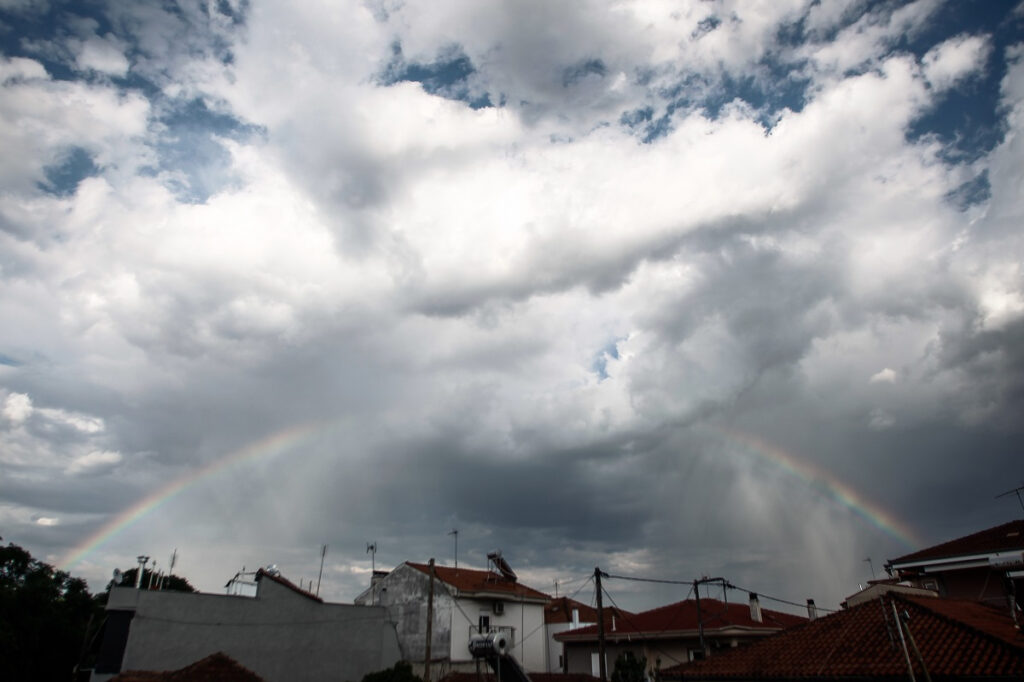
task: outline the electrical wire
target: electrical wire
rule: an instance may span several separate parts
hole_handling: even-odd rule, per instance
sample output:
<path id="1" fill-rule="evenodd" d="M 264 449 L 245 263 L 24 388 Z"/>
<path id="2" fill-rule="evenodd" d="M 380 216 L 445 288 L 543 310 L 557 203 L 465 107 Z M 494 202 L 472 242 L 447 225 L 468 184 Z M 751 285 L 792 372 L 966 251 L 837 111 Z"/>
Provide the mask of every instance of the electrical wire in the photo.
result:
<path id="1" fill-rule="evenodd" d="M 622 608 L 618 606 L 613 597 L 602 587 L 602 592 L 610 601 L 624 621 L 628 623 L 635 630 L 638 635 L 647 635 L 629 616 Z M 656 645 L 652 644 L 647 646 L 676 663 L 682 663 L 686 662 L 667 652 Z M 666 628 L 654 634 L 655 638 L 669 630 Z"/>

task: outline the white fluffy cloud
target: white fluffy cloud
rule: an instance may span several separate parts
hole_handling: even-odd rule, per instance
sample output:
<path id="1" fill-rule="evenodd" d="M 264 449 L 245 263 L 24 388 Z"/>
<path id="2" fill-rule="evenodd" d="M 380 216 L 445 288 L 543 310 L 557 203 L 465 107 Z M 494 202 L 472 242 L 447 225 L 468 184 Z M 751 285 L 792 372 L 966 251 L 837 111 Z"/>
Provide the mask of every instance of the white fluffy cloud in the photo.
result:
<path id="1" fill-rule="evenodd" d="M 981 76 L 995 39 L 957 34 L 917 55 L 893 47 L 934 21 L 938 3 L 921 1 L 897 7 L 846 3 L 648 3 L 508 6 L 496 13 L 475 3 L 255 4 L 237 25 L 211 7 L 171 16 L 149 5 L 111 10 L 130 31 L 116 36 L 77 31 L 70 59 L 90 76 L 71 82 L 47 74 L 44 56 L 1 60 L 0 177 L 9 190 L 0 200 L 0 386 L 4 392 L 0 442 L 6 520 L 60 558 L 91 530 L 156 490 L 234 453 L 254 453 L 241 464 L 188 488 L 139 534 L 128 532 L 81 566 L 99 577 L 145 542 L 191 541 L 200 585 L 214 585 L 238 563 L 276 562 L 300 570 L 304 544 L 349 548 L 375 536 L 395 562 L 436 552 L 436 528 L 457 526 L 471 548 L 504 546 L 544 579 L 613 557 L 625 571 L 730 570 L 785 593 L 793 569 L 773 548 L 804 558 L 805 585 L 837 599 L 853 589 L 860 566 L 835 566 L 834 556 L 905 549 L 771 462 L 773 452 L 804 460 L 912 519 L 933 519 L 926 496 L 890 488 L 891 471 L 958 469 L 957 453 L 913 437 L 949 429 L 974 443 L 1011 427 L 1024 292 L 1019 265 L 1021 63 L 1010 49 L 1002 92 L 1008 134 L 974 161 L 956 161 L 935 137 L 907 135 L 949 88 Z M 398 45 L 404 65 L 436 65 L 461 54 L 474 67 L 457 86 L 496 105 L 476 108 L 427 82 L 382 82 Z M 747 103 L 729 82 L 777 88 L 806 80 L 800 101 Z M 62 194 L 45 185 L 74 149 L 85 150 L 95 166 Z M 358 592 L 360 555 L 338 559 L 337 597 Z M 990 195 L 963 209 L 949 197 L 984 173 Z M 209 196 L 189 197 L 178 191 L 188 173 L 206 174 Z M 762 574 L 735 558 L 741 548 L 774 568 Z M 155 85 L 148 93 L 116 84 L 128 72 Z M 803 18 L 806 34 L 798 46 L 778 38 Z M 975 472 L 959 481 L 982 489 L 990 480 Z M 656 134 L 625 120 L 640 111 Z"/>

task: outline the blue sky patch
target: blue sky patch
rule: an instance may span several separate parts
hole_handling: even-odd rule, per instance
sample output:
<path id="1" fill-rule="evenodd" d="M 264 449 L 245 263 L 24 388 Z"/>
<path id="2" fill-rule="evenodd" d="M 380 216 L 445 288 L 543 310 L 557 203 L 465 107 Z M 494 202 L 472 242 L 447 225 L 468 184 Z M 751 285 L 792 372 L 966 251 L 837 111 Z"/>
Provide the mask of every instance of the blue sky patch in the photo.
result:
<path id="1" fill-rule="evenodd" d="M 490 107 L 492 103 L 487 93 L 473 92 L 469 79 L 476 73 L 476 69 L 469 58 L 459 46 L 453 46 L 439 54 L 435 60 L 430 63 L 407 61 L 404 57 L 400 43 L 392 44 L 392 57 L 379 79 L 382 85 L 390 85 L 400 82 L 419 82 L 426 92 L 446 98 L 464 102 L 474 109 Z"/>
<path id="2" fill-rule="evenodd" d="M 201 203 L 233 181 L 229 171 L 230 156 L 217 138 L 225 138 L 242 141 L 261 134 L 261 129 L 227 114 L 210 109 L 204 100 L 198 98 L 170 104 L 166 112 L 156 120 L 165 128 L 154 148 L 158 154 L 160 165 L 158 169 L 150 169 L 153 174 L 162 171 L 173 173 L 178 179 L 171 181 L 171 188 L 180 199 L 192 203 Z"/>
<path id="3" fill-rule="evenodd" d="M 92 155 L 82 147 L 72 147 L 60 163 L 44 168 L 45 181 L 37 184 L 40 188 L 47 192 L 60 196 L 67 196 L 73 194 L 82 180 L 88 177 L 98 174 L 99 168 L 95 165 Z"/>
<path id="4" fill-rule="evenodd" d="M 617 347 L 617 343 L 624 339 L 616 339 L 611 341 L 598 351 L 592 363 L 591 368 L 598 376 L 600 381 L 608 378 L 607 365 L 609 359 L 619 359 L 619 353 Z"/>

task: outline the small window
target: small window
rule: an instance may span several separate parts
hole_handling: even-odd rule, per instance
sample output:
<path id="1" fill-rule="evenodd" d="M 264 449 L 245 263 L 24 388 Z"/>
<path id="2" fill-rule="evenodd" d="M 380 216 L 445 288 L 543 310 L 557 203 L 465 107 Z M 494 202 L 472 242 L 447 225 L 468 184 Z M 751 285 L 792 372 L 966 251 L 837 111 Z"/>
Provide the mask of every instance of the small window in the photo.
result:
<path id="1" fill-rule="evenodd" d="M 478 632 L 482 634 L 487 634 L 490 630 L 490 624 L 488 615 L 480 615 L 478 622 Z"/>

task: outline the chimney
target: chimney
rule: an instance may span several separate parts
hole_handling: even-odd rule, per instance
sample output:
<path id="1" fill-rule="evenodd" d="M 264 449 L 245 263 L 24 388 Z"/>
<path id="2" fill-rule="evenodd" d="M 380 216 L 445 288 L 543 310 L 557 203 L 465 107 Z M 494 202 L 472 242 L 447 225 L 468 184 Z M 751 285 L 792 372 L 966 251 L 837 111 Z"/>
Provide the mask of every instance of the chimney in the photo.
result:
<path id="1" fill-rule="evenodd" d="M 807 601 L 807 605 L 808 619 L 814 621 L 817 617 L 817 610 L 814 599 L 808 598 Z"/>
<path id="2" fill-rule="evenodd" d="M 751 592 L 749 600 L 750 614 L 751 620 L 758 623 L 763 622 L 762 612 L 757 593 Z"/>

